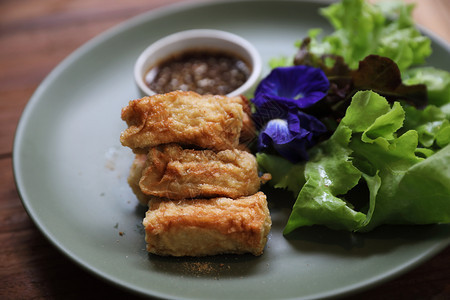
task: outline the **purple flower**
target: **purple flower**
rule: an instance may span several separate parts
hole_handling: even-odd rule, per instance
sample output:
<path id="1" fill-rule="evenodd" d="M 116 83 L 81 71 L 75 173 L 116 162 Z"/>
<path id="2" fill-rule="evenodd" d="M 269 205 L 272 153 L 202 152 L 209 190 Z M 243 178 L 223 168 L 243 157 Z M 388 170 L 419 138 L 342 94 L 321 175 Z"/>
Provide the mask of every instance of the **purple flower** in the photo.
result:
<path id="1" fill-rule="evenodd" d="M 286 107 L 285 113 L 268 121 L 261 129 L 258 140 L 258 151 L 261 151 L 272 148 L 279 154 L 294 163 L 303 160 L 307 160 L 308 158 L 307 150 L 316 143 L 316 137 L 326 131 L 326 127 L 318 120 L 314 117 L 304 113 L 297 109 L 289 109 Z M 257 113 L 254 117 L 258 118 Z"/>
<path id="2" fill-rule="evenodd" d="M 301 109 L 306 108 L 312 105 L 323 98 L 327 94 L 329 87 L 329 82 L 326 76 L 320 68 L 315 68 L 303 65 L 297 66 L 274 68 L 268 76 L 263 79 L 258 86 L 255 92 L 255 96 L 253 101 L 257 107 L 268 101 L 273 101 L 287 103 L 294 105 Z"/>
<path id="3" fill-rule="evenodd" d="M 274 69 L 260 84 L 256 89 L 255 96 L 252 100 L 256 108 L 253 118 L 256 125 L 260 132 L 258 139 L 258 151 L 272 149 L 292 162 L 308 159 L 307 150 L 315 144 L 318 136 L 327 131 L 325 125 L 313 116 L 303 113 L 301 109 L 311 106 L 325 96 L 329 85 L 328 80 L 320 69 L 304 66 L 294 66 Z"/>

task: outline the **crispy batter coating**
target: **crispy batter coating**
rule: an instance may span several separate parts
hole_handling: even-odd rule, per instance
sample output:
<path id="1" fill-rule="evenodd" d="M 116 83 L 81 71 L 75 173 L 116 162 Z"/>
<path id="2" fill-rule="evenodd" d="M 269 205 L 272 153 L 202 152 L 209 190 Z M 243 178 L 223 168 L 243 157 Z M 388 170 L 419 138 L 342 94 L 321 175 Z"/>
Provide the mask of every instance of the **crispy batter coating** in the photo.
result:
<path id="1" fill-rule="evenodd" d="M 167 143 L 178 143 L 184 145 L 191 145 L 207 149 L 222 150 L 235 148 L 238 144 L 243 124 L 244 113 L 243 108 L 243 101 L 242 97 L 230 98 L 225 96 L 201 95 L 194 92 L 175 91 L 170 93 L 153 95 L 129 102 L 128 106 L 122 109 L 121 117 L 129 127 L 123 131 L 120 138 L 122 145 L 130 147 L 135 153 L 145 152 L 148 148 Z"/>
<path id="2" fill-rule="evenodd" d="M 200 150 L 184 149 L 176 144 L 167 144 L 150 149 L 147 157 L 146 166 L 142 172 L 142 176 L 139 182 L 140 189 L 144 194 L 178 200 L 188 198 L 209 198 L 222 196 L 232 198 L 251 195 L 259 191 L 261 181 L 258 175 L 256 158 L 248 152 L 235 149 L 216 152 L 209 150 Z"/>
<path id="3" fill-rule="evenodd" d="M 202 256 L 229 253 L 237 254 L 250 253 L 257 255 L 262 255 L 271 226 L 271 222 L 266 197 L 261 191 L 251 196 L 238 198 L 234 200 L 227 198 L 197 199 L 173 201 L 156 198 L 152 198 L 149 203 L 149 209 L 143 222 L 146 234 L 147 249 L 150 253 L 168 256 Z"/>

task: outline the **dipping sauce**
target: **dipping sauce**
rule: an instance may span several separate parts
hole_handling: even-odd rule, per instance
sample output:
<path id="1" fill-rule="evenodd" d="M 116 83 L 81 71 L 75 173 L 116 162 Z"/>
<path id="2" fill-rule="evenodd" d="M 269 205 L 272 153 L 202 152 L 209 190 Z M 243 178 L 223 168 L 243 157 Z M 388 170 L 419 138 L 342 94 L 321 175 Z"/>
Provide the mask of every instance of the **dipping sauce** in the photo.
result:
<path id="1" fill-rule="evenodd" d="M 187 91 L 193 91 L 203 95 L 206 94 L 225 95 L 235 90 L 245 83 L 251 72 L 249 65 L 243 60 L 236 56 L 230 53 L 217 51 L 199 50 L 190 50 L 171 57 L 163 61 L 148 71 L 144 79 L 148 87 L 157 93 L 166 93 L 178 90 Z"/>

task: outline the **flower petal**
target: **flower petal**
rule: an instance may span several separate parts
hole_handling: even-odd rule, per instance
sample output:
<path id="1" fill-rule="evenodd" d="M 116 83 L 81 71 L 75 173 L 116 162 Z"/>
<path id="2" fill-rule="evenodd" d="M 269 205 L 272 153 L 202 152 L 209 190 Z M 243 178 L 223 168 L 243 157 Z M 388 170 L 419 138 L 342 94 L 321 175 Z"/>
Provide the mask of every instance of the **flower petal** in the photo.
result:
<path id="1" fill-rule="evenodd" d="M 266 149 L 273 149 L 282 156 L 293 162 L 297 162 L 301 160 L 307 159 L 307 149 L 315 144 L 315 138 L 323 132 L 325 132 L 325 126 L 318 120 L 314 117 L 297 110 L 296 113 L 292 112 L 288 112 L 287 119 L 273 119 L 268 122 L 259 135 L 258 144 L 258 150 L 262 151 Z"/>
<path id="2" fill-rule="evenodd" d="M 300 121 L 301 127 L 306 128 L 310 131 L 315 133 L 316 135 L 318 134 L 325 133 L 327 130 L 326 126 L 314 116 L 302 112 L 298 112 L 298 117 Z"/>
<path id="3" fill-rule="evenodd" d="M 303 139 L 296 139 L 291 142 L 292 143 L 284 144 L 276 144 L 274 145 L 274 149 L 282 156 L 292 162 L 295 163 L 306 160 L 310 159 L 309 158 L 307 151 L 308 145 L 307 146 L 307 141 Z"/>
<path id="4" fill-rule="evenodd" d="M 256 128 L 260 129 L 265 126 L 268 121 L 274 119 L 286 119 L 291 109 L 287 104 L 282 102 L 278 102 L 268 99 L 262 99 L 265 97 L 259 97 L 265 102 L 261 102 L 257 110 L 253 115 L 253 120 L 255 124 Z"/>
<path id="5" fill-rule="evenodd" d="M 266 142 L 269 140 L 266 138 L 270 138 L 271 142 L 277 144 L 285 144 L 290 142 L 296 137 L 290 132 L 287 120 L 281 119 L 274 119 L 269 121 L 264 129 L 261 133 L 261 135 L 265 136 L 264 141 Z"/>
<path id="6" fill-rule="evenodd" d="M 261 81 L 255 92 L 255 96 L 253 101 L 257 107 L 265 102 L 269 100 L 286 103 L 291 103 L 300 108 L 307 108 L 323 98 L 327 93 L 329 86 L 329 82 L 326 76 L 321 69 L 302 65 L 299 66 L 281 67 L 273 69 L 268 76 Z"/>

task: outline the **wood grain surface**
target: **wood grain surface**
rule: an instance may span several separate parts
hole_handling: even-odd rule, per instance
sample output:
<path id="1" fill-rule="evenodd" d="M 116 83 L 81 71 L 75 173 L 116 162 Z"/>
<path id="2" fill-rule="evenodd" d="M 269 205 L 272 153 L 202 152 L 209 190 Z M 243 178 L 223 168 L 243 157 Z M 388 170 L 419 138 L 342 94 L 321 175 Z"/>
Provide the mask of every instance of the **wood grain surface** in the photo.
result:
<path id="1" fill-rule="evenodd" d="M 109 284 L 87 272 L 62 254 L 39 232 L 23 208 L 15 186 L 12 168 L 12 150 L 14 134 L 21 114 L 31 95 L 49 72 L 69 54 L 90 39 L 117 24 L 143 12 L 182 1 L 178 0 L 121 0 L 74 0 L 70 1 L 56 0 L 0 0 L 0 206 L 0 299 L 132 299 L 136 296 Z M 349 299 L 450 299 L 450 246 L 445 250 L 420 266 L 392 280 L 347 298 Z M 450 0 L 422 0 L 417 2 L 417 7 L 414 13 L 415 20 L 450 43 Z"/>

